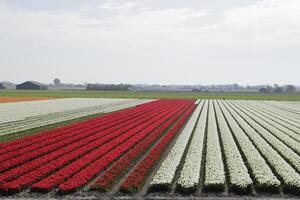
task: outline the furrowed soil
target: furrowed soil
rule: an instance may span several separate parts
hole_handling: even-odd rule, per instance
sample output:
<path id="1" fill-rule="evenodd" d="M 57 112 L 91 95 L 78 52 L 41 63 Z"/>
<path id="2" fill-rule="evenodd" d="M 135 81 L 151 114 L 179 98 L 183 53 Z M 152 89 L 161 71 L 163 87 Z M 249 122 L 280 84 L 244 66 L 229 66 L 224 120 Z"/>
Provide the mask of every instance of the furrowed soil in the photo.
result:
<path id="1" fill-rule="evenodd" d="M 18 102 L 33 101 L 47 100 L 51 99 L 55 99 L 55 97 L 0 97 L 0 103 L 5 103 Z"/>

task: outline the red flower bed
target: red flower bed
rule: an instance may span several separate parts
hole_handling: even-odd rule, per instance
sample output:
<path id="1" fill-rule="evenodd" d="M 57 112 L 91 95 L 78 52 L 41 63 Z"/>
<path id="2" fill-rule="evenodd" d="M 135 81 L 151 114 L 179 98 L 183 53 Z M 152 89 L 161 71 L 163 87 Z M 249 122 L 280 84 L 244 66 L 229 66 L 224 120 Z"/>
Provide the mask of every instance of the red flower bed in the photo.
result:
<path id="1" fill-rule="evenodd" d="M 76 189 L 85 185 L 93 178 L 114 161 L 133 147 L 142 140 L 147 137 L 147 141 L 149 140 L 148 135 L 160 126 L 167 120 L 175 114 L 172 110 L 167 113 L 163 113 L 158 117 L 163 116 L 155 122 L 150 122 L 148 127 L 141 128 L 139 133 L 122 144 L 118 146 L 113 150 L 84 169 L 74 176 L 63 183 L 59 187 L 59 191 L 64 193 L 66 192 L 70 192 Z M 178 108 L 175 108 L 176 112 Z"/>
<path id="2" fill-rule="evenodd" d="M 148 138 L 137 145 L 129 152 L 117 162 L 107 171 L 93 184 L 91 188 L 93 189 L 100 190 L 106 190 L 110 189 L 114 182 L 118 179 L 127 171 L 129 167 L 133 165 L 140 156 L 144 154 L 144 153 L 154 142 L 158 140 L 163 133 L 174 121 L 178 119 L 183 112 L 187 109 L 188 105 L 186 105 L 178 108 L 174 113 L 175 115 L 173 116 L 161 126 L 148 136 Z"/>
<path id="3" fill-rule="evenodd" d="M 58 136 L 64 135 L 67 133 L 78 130 L 80 127 L 80 129 L 85 128 L 92 128 L 89 126 L 100 124 L 100 123 L 111 122 L 112 119 L 117 120 L 115 119 L 120 119 L 125 116 L 130 116 L 130 114 L 135 114 L 138 112 L 144 111 L 144 112 L 153 108 L 161 105 L 161 100 L 153 102 L 152 102 L 140 105 L 140 106 L 132 108 L 126 109 L 122 111 L 115 112 L 102 117 L 97 118 L 88 120 L 89 121 L 80 122 L 51 130 L 43 132 L 20 139 L 13 141 L 1 144 L 0 155 L 2 154 L 6 154 L 11 151 L 15 151 L 26 146 L 33 145 L 31 144 L 39 143 Z"/>
<path id="4" fill-rule="evenodd" d="M 59 191 L 64 192 L 70 192 L 85 185 L 101 172 L 121 157 L 116 163 L 120 163 L 125 170 L 133 164 L 137 158 L 143 154 L 162 134 L 165 130 L 171 124 L 189 107 L 193 104 L 193 101 L 179 100 L 159 100 L 120 111 L 101 117 L 83 122 L 70 125 L 23 138 L 12 142 L 8 142 L 0 145 L 0 189 L 3 191 L 18 191 L 30 186 L 32 189 L 48 191 L 55 187 L 59 186 Z M 121 169 L 116 165 L 110 169 L 117 169 L 119 174 Z M 192 109 L 188 109 L 188 114 Z M 168 131 L 167 135 L 171 135 Z"/>
<path id="5" fill-rule="evenodd" d="M 157 120 L 162 117 L 162 113 L 156 111 L 155 114 L 145 117 L 140 121 L 132 123 L 126 127 L 124 131 L 119 129 L 118 131 L 123 131 L 121 132 L 128 131 L 116 139 L 109 142 L 86 155 L 80 158 L 66 167 L 62 169 L 43 180 L 32 186 L 33 189 L 38 190 L 49 190 L 56 186 L 62 182 L 66 179 L 75 174 L 81 170 L 89 164 L 93 162 L 99 158 L 113 149 L 117 147 L 130 138 L 136 134 L 150 125 Z"/>
<path id="6" fill-rule="evenodd" d="M 105 133 L 109 133 L 110 131 L 115 130 L 123 126 L 122 122 L 126 122 L 124 123 L 128 124 L 132 122 L 135 121 L 137 116 L 139 117 L 143 116 L 142 113 L 138 113 L 133 116 L 128 117 L 124 117 L 123 119 L 116 120 L 112 120 L 112 122 L 108 124 L 102 126 L 100 125 L 99 127 L 85 131 L 85 132 L 80 129 L 80 130 L 72 132 L 72 137 L 64 138 L 65 134 L 62 134 L 62 138 L 58 136 L 59 142 L 47 144 L 43 144 L 43 147 L 41 148 L 36 149 L 37 145 L 32 145 L 27 148 L 26 147 L 24 151 L 25 153 L 30 149 L 35 149 L 29 153 L 14 157 L 10 159 L 5 162 L 0 163 L 0 171 L 3 171 L 11 168 L 15 166 L 31 160 L 35 158 L 48 153 L 65 146 L 72 143 L 76 142 L 89 136 L 104 130 L 106 129 L 106 131 L 102 132 L 102 135 L 105 135 Z M 145 113 L 144 116 L 148 115 L 150 113 Z M 152 111 L 149 112 L 153 112 L 153 109 Z"/>
<path id="7" fill-rule="evenodd" d="M 154 165 L 162 153 L 175 135 L 182 126 L 193 111 L 196 105 L 192 105 L 189 109 L 177 123 L 172 128 L 164 137 L 149 153 L 143 160 L 143 161 L 136 166 L 135 170 L 131 172 L 131 173 L 122 184 L 120 188 L 121 191 L 126 192 L 136 192 L 142 185 L 150 170 Z"/>
<path id="8" fill-rule="evenodd" d="M 108 117 L 103 117 L 96 120 L 90 120 L 83 123 L 78 123 L 74 125 L 56 129 L 50 133 L 47 131 L 39 137 L 31 138 L 34 136 L 29 136 L 15 142 L 15 144 L 10 144 L 14 142 L 9 142 L 9 146 L 0 150 L 0 162 L 10 158 L 32 150 L 37 149 L 44 146 L 66 138 L 71 137 L 76 133 L 90 130 L 97 127 L 109 124 L 116 120 L 127 120 L 123 117 L 131 118 L 140 114 L 151 111 L 149 110 L 156 108 L 153 106 L 152 108 L 146 109 L 137 108 L 137 109 L 128 110 L 127 112 L 123 112 L 119 114 L 113 114 Z"/>
<path id="9" fill-rule="evenodd" d="M 77 142 L 58 150 L 34 160 L 25 164 L 15 168 L 0 175 L 0 181 L 7 181 L 33 169 L 45 163 L 49 163 L 42 166 L 36 170 L 22 176 L 15 180 L 13 184 L 19 183 L 20 186 L 25 186 L 31 183 L 35 180 L 39 180 L 38 178 L 42 177 L 46 175 L 52 171 L 67 163 L 81 155 L 92 150 L 92 149 L 104 144 L 114 138 L 118 136 L 126 131 L 151 118 L 152 117 L 147 115 L 151 114 L 156 115 L 159 110 L 155 109 L 149 113 L 140 116 L 133 120 L 130 120 L 99 133 L 85 139 Z M 8 183 L 1 187 L 8 191 L 10 183 Z M 55 160 L 53 159 L 61 155 L 65 155 Z M 80 146 L 83 147 L 79 148 L 72 152 L 71 151 Z M 159 109 L 161 110 L 167 109 L 168 107 Z M 104 137 L 100 137 L 101 135 L 105 135 Z M 69 154 L 65 154 L 69 152 Z M 51 162 L 49 161 L 54 160 Z"/>

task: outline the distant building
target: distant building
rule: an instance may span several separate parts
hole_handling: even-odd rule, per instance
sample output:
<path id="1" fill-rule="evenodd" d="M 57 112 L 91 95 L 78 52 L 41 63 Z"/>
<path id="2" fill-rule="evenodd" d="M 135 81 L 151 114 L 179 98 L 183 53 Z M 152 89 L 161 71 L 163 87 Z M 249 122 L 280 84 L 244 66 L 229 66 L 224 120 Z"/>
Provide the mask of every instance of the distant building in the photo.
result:
<path id="1" fill-rule="evenodd" d="M 95 83 L 97 84 L 88 84 L 86 90 L 92 90 L 109 91 L 128 91 L 130 89 L 130 85 L 126 84 L 99 84 Z"/>
<path id="2" fill-rule="evenodd" d="M 5 89 L 5 87 L 1 82 L 0 85 L 0 89 Z"/>
<path id="3" fill-rule="evenodd" d="M 0 84 L 2 84 L 3 85 L 5 89 L 16 89 L 16 85 L 14 83 L 6 81 L 2 81 L 4 82 L 0 82 Z"/>
<path id="4" fill-rule="evenodd" d="M 47 85 L 37 82 L 33 81 L 28 81 L 17 85 L 16 88 L 16 89 L 21 90 L 45 90 L 49 89 L 47 87 Z"/>
<path id="5" fill-rule="evenodd" d="M 87 88 L 84 85 L 80 84 L 64 83 L 60 83 L 59 85 L 51 84 L 48 85 L 48 90 L 84 90 Z"/>
<path id="6" fill-rule="evenodd" d="M 260 91 L 258 92 L 265 93 L 271 92 L 266 88 L 262 88 L 258 90 Z"/>
<path id="7" fill-rule="evenodd" d="M 59 86 L 61 83 L 60 79 L 56 78 L 55 78 L 53 82 L 55 86 Z"/>

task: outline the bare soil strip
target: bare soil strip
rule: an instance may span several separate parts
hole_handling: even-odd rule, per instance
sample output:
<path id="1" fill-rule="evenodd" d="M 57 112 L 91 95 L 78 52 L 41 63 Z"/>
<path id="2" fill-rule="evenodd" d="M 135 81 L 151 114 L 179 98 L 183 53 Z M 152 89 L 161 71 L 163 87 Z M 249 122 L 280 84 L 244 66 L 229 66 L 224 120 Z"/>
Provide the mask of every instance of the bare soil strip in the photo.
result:
<path id="1" fill-rule="evenodd" d="M 33 101 L 47 100 L 52 99 L 58 99 L 54 97 L 0 97 L 0 103 L 7 103 L 18 102 Z"/>

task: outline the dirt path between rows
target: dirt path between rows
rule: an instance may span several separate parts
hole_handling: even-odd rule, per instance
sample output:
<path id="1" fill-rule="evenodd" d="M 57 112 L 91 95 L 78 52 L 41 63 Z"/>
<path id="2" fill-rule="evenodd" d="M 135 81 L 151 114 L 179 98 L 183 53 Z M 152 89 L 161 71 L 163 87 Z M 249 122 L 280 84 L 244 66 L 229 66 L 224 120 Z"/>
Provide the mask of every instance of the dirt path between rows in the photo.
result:
<path id="1" fill-rule="evenodd" d="M 52 99 L 56 99 L 52 97 L 0 97 L 0 103 L 5 103 L 18 102 L 33 101 L 47 100 Z"/>

